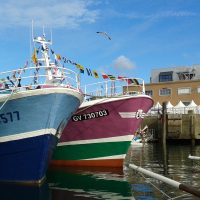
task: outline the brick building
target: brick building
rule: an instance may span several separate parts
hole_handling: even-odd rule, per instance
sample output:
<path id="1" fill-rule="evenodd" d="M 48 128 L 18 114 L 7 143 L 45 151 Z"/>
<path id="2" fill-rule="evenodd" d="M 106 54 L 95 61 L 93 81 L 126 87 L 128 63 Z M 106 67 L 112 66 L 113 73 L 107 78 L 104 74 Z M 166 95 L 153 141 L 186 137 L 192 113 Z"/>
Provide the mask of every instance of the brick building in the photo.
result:
<path id="1" fill-rule="evenodd" d="M 173 106 L 177 105 L 181 100 L 186 106 L 190 104 L 192 100 L 198 105 L 200 105 L 200 65 L 193 65 L 191 66 L 175 67 L 171 68 L 153 69 L 151 73 L 150 83 L 145 83 L 146 94 L 150 95 L 153 99 L 155 103 L 158 102 L 162 105 L 163 102 L 168 102 L 169 100 Z"/>

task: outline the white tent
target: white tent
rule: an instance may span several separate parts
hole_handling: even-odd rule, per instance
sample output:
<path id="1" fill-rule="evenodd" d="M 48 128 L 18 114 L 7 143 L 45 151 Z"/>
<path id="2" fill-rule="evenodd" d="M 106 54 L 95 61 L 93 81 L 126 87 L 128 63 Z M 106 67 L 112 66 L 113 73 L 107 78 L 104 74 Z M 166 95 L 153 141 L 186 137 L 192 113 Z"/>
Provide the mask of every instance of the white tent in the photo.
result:
<path id="1" fill-rule="evenodd" d="M 196 107 L 198 105 L 192 100 L 188 106 L 186 107 Z"/>
<path id="2" fill-rule="evenodd" d="M 186 113 L 185 112 L 185 108 L 186 106 L 182 103 L 184 102 L 180 101 L 179 102 L 175 107 L 174 105 L 174 109 L 175 113 L 182 114 Z"/>
<path id="3" fill-rule="evenodd" d="M 197 109 L 197 104 L 192 100 L 188 106 L 186 106 L 186 110 L 188 111 L 189 110 L 193 110 L 196 114 L 198 107 Z"/>
<path id="4" fill-rule="evenodd" d="M 200 114 L 200 106 L 199 104 L 196 108 L 196 112 L 194 113 L 199 114 Z"/>
<path id="5" fill-rule="evenodd" d="M 167 111 L 168 113 L 172 113 L 174 109 L 174 107 L 169 100 L 166 105 Z"/>
<path id="6" fill-rule="evenodd" d="M 160 103 L 158 101 L 154 106 L 153 108 L 156 109 L 162 109 L 162 107 Z"/>
<path id="7" fill-rule="evenodd" d="M 162 107 L 160 103 L 158 101 L 149 111 L 150 114 L 156 114 L 157 116 L 158 112 L 160 113 L 162 109 Z"/>

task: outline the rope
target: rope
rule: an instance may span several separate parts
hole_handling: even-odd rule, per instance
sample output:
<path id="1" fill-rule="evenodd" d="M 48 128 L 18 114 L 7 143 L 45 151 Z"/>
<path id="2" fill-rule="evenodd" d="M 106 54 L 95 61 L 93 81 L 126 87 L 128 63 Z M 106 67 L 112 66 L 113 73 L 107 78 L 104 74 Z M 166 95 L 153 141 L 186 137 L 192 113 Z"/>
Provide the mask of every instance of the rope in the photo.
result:
<path id="1" fill-rule="evenodd" d="M 1 104 L 0 111 L 2 110 L 4 106 L 10 98 L 12 96 L 14 89 L 13 89 L 11 93 L 2 105 Z"/>
<path id="2" fill-rule="evenodd" d="M 171 199 L 171 197 L 161 190 L 155 185 L 145 177 L 142 173 L 137 173 L 139 174 L 150 184 L 155 188 L 161 193 L 170 199 Z"/>
<path id="3" fill-rule="evenodd" d="M 184 196 L 191 196 L 189 194 L 185 194 L 175 197 L 171 197 L 161 190 L 148 179 L 141 173 L 139 172 L 135 172 L 137 173 L 145 179 L 147 183 L 148 182 L 150 184 L 156 189 L 170 200 L 172 200 L 180 198 Z M 139 166 L 138 167 L 139 169 Z"/>
<path id="4" fill-rule="evenodd" d="M 0 112 L 11 97 L 13 95 L 14 91 L 17 87 L 18 82 L 17 81 L 12 89 L 10 94 L 3 104 L 1 105 L 0 110 Z M 20 76 L 21 76 L 23 69 L 21 69 L 20 73 L 17 78 L 18 81 Z"/>

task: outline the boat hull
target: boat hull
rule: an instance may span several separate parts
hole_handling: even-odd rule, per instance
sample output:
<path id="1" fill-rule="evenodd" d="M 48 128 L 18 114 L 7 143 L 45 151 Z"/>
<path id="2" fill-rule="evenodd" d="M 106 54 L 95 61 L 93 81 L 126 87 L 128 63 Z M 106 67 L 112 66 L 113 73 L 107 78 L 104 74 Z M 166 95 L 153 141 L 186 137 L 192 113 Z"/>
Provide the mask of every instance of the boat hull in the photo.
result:
<path id="1" fill-rule="evenodd" d="M 0 158 L 1 162 L 0 169 L 0 181 L 23 182 L 33 182 L 37 183 L 42 181 L 44 179 L 47 168 L 53 152 L 64 127 L 67 123 L 73 113 L 76 111 L 80 104 L 81 100 L 81 95 L 76 91 L 60 88 L 49 88 L 47 89 L 43 89 L 13 94 L 2 108 L 0 111 L 0 124 L 1 128 L 0 133 Z M 0 104 L 0 107 L 5 102 L 5 98 Z"/>
<path id="2" fill-rule="evenodd" d="M 139 127 L 144 117 L 145 113 L 149 110 L 153 103 L 152 99 L 145 95 L 124 97 L 119 99 L 115 98 L 107 100 L 103 99 L 97 103 L 87 106 L 83 104 L 73 116 L 64 130 L 57 147 L 53 155 L 52 165 L 81 166 L 97 166 L 122 167 L 124 158 L 125 158 L 127 151 L 133 138 L 133 134 Z"/>

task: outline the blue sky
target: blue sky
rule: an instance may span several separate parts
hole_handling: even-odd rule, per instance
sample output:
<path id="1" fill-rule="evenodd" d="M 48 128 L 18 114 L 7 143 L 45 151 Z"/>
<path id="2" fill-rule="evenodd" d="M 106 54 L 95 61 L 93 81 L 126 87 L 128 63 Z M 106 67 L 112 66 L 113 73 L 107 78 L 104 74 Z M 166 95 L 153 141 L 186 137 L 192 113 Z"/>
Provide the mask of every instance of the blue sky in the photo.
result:
<path id="1" fill-rule="evenodd" d="M 152 69 L 179 66 L 190 66 L 194 64 L 200 64 L 200 0 L 97 0 L 42 0 L 38 1 L 34 0 L 1 0 L 0 15 L 0 66 L 1 70 L 12 69 L 23 66 L 26 61 L 30 59 L 30 41 L 31 21 L 34 20 L 34 30 L 37 36 L 42 32 L 42 28 L 44 25 L 47 36 L 52 28 L 53 36 L 53 50 L 77 63 L 100 73 L 104 73 L 111 74 L 115 76 L 142 77 L 148 84 Z M 104 31 L 108 33 L 112 39 L 110 40 L 103 36 L 95 32 Z M 94 78 L 88 77 L 86 72 L 81 78 L 90 82 L 94 81 Z M 69 67 L 76 69 L 73 65 Z"/>

